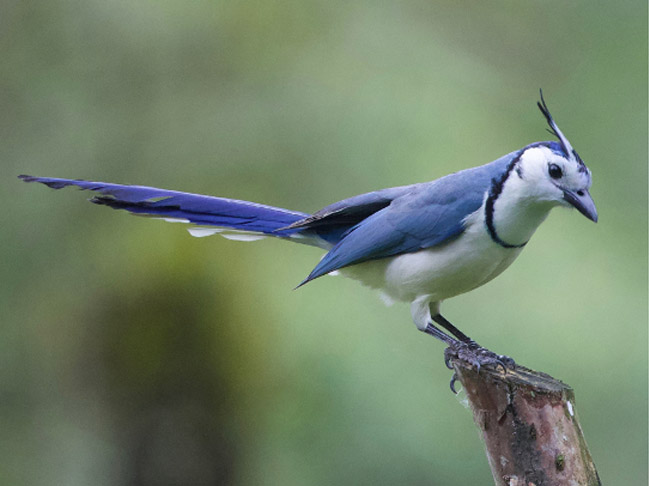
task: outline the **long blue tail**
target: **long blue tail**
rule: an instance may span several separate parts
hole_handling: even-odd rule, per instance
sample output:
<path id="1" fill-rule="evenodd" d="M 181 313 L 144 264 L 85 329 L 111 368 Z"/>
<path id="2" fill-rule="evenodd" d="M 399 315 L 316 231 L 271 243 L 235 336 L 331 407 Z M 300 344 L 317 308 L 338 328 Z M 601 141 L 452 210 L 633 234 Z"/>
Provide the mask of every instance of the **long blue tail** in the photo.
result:
<path id="1" fill-rule="evenodd" d="M 132 213 L 149 215 L 177 221 L 192 223 L 196 225 L 231 228 L 237 231 L 260 233 L 272 236 L 288 238 L 300 236 L 296 241 L 320 246 L 321 242 L 314 241 L 314 235 L 300 228 L 287 229 L 286 227 L 308 216 L 307 214 L 245 201 L 173 191 L 144 186 L 125 185 L 79 180 L 39 177 L 23 175 L 18 177 L 26 182 L 39 182 L 55 189 L 60 189 L 67 186 L 74 186 L 99 193 L 89 201 L 94 203 L 108 206 L 115 209 L 123 209 Z"/>

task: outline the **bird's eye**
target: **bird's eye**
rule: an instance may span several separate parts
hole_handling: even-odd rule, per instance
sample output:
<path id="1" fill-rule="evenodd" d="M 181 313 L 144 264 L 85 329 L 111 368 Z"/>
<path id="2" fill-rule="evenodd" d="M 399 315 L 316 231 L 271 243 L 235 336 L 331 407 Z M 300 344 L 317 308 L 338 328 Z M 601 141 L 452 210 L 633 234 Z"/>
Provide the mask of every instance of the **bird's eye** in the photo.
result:
<path id="1" fill-rule="evenodd" d="M 550 177 L 554 179 L 558 179 L 562 177 L 563 173 L 561 168 L 556 164 L 550 164 L 548 168 L 548 170 Z"/>

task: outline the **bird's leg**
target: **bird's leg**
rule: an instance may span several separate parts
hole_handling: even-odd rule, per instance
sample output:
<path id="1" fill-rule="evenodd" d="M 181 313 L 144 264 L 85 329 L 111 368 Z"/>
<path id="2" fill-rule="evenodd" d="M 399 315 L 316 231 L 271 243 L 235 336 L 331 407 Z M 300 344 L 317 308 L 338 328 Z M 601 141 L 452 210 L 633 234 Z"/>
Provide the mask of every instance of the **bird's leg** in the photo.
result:
<path id="1" fill-rule="evenodd" d="M 442 341 L 449 346 L 454 346 L 452 345 L 458 344 L 458 341 L 445 333 L 441 330 L 437 328 L 434 324 L 430 322 L 424 331 L 427 334 L 431 335 L 436 338 Z"/>
<path id="2" fill-rule="evenodd" d="M 448 331 L 453 335 L 460 341 L 469 345 L 473 345 L 478 346 L 475 341 L 474 341 L 457 328 L 450 322 L 440 314 L 435 314 L 432 318 L 435 322 Z"/>
<path id="3" fill-rule="evenodd" d="M 459 340 L 444 341 L 449 345 L 445 352 L 445 362 L 448 367 L 452 368 L 450 362 L 451 358 L 458 358 L 470 363 L 479 370 L 481 366 L 486 365 L 498 366 L 504 369 L 514 367 L 515 363 L 513 359 L 504 355 L 499 355 L 479 345 L 452 324 L 439 313 L 431 317 L 435 322 L 455 336 Z M 453 389 L 453 379 L 452 381 L 452 391 Z M 438 330 L 440 332 L 448 337 L 447 335 Z"/>

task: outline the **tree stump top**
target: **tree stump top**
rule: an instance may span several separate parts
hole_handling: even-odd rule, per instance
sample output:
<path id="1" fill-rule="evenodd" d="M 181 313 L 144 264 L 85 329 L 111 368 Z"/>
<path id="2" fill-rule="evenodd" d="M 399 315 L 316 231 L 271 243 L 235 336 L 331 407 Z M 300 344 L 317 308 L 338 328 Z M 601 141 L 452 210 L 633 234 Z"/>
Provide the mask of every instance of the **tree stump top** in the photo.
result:
<path id="1" fill-rule="evenodd" d="M 547 374 L 534 371 L 522 366 L 504 370 L 499 367 L 482 367 L 479 372 L 470 364 L 459 359 L 452 359 L 451 363 L 467 394 L 475 422 L 480 429 L 496 486 L 599 486 L 601 483 L 590 455 L 578 420 L 573 389 L 569 386 Z"/>

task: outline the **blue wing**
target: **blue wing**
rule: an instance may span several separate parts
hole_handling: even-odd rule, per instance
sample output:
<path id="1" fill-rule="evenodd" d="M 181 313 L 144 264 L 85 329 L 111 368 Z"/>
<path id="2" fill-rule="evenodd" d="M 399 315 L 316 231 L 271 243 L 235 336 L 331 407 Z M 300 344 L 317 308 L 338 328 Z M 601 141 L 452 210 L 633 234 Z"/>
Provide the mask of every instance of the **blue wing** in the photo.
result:
<path id="1" fill-rule="evenodd" d="M 416 251 L 443 244 L 459 236 L 464 230 L 465 218 L 480 208 L 487 192 L 491 188 L 492 180 L 504 172 L 518 152 L 514 152 L 489 164 L 455 173 L 431 182 L 409 186 L 406 191 L 394 199 L 386 206 L 360 222 L 342 235 L 342 239 L 330 250 L 304 281 L 300 285 L 338 269 L 367 261 Z"/>
<path id="2" fill-rule="evenodd" d="M 388 206 L 395 199 L 411 191 L 417 185 L 409 185 L 384 189 L 355 196 L 329 205 L 313 214 L 295 222 L 283 229 L 292 229 L 311 230 L 321 238 L 333 244 L 337 243 L 350 229 L 375 213 Z"/>

